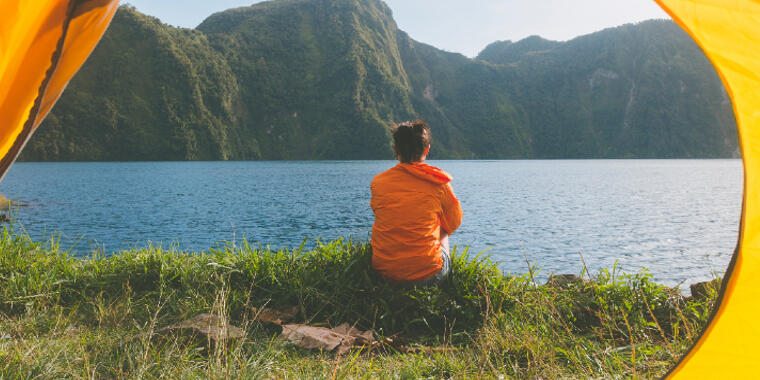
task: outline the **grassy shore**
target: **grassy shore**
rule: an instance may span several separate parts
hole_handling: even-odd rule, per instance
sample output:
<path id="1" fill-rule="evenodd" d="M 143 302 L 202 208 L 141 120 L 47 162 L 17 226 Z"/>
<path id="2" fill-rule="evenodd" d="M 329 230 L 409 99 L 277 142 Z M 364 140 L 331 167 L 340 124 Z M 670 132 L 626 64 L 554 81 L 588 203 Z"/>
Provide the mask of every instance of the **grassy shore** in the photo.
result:
<path id="1" fill-rule="evenodd" d="M 109 256 L 73 257 L 59 250 L 54 241 L 41 244 L 5 229 L 0 239 L 0 378 L 447 378 L 451 377 L 520 378 L 659 377 L 678 359 L 704 326 L 715 294 L 699 300 L 683 298 L 679 291 L 653 283 L 647 274 L 626 275 L 605 270 L 582 281 L 556 285 L 535 285 L 530 275 L 518 276 L 504 275 L 489 259 L 459 252 L 454 255 L 452 277 L 442 288 L 404 289 L 382 282 L 369 268 L 371 251 L 367 244 L 341 240 L 321 245 L 315 250 L 274 251 L 245 245 L 192 254 L 157 248 L 136 249 Z M 303 350 L 277 339 L 279 327 L 260 323 L 255 314 L 263 307 L 299 306 L 295 322 L 332 327 L 346 321 L 362 329 L 374 329 L 379 337 L 393 336 L 408 339 L 410 350 L 403 352 L 388 346 L 355 350 L 346 355 Z M 213 313 L 246 330 L 245 339 L 210 345 L 183 336 L 158 333 L 158 329 L 201 313 Z"/>

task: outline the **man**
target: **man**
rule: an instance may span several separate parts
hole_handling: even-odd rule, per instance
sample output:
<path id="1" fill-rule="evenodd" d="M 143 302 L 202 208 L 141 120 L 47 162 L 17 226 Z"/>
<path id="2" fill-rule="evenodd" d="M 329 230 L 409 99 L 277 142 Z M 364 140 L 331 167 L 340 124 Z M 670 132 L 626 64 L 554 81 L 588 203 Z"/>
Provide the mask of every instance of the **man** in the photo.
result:
<path id="1" fill-rule="evenodd" d="M 371 241 L 373 268 L 389 281 L 421 286 L 438 284 L 446 278 L 450 269 L 450 251 L 448 237 L 459 227 L 462 217 L 462 210 L 450 184 L 452 177 L 442 170 L 424 163 L 430 148 L 431 135 L 428 125 L 420 120 L 398 124 L 393 129 L 393 147 L 400 164 L 374 177 L 371 184 L 371 207 L 375 215 Z"/>

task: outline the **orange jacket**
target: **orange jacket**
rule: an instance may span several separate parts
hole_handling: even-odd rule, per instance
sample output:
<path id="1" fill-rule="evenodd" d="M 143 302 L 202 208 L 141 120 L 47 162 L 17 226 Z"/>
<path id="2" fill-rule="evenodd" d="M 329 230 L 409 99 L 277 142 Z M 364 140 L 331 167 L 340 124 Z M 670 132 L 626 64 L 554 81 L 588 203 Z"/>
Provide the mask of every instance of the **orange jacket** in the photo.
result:
<path id="1" fill-rule="evenodd" d="M 414 282 L 428 278 L 439 272 L 442 267 L 440 236 L 442 231 L 451 234 L 459 227 L 462 217 L 462 210 L 450 184 L 452 177 L 440 169 L 423 163 L 399 164 L 373 178 L 371 185 L 372 196 L 370 204 L 375 216 L 371 239 L 373 268 L 389 280 L 400 282 Z"/>

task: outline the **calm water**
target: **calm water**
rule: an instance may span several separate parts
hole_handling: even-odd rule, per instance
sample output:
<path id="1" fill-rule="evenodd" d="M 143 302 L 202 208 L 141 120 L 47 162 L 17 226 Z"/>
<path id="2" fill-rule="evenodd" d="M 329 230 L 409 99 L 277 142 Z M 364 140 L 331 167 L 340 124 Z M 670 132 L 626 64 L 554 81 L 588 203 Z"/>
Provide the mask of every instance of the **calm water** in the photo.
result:
<path id="1" fill-rule="evenodd" d="M 646 266 L 658 281 L 670 284 L 709 279 L 714 271 L 724 271 L 735 245 L 741 204 L 742 169 L 740 160 L 594 160 L 586 161 L 451 161 L 431 162 L 454 175 L 453 185 L 465 212 L 464 220 L 452 243 L 469 246 L 473 252 L 485 251 L 508 272 L 526 273 L 525 255 L 544 273 L 579 273 L 582 267 L 579 250 L 592 271 L 618 263 L 624 270 L 634 272 Z M 17 222 L 38 241 L 60 232 L 62 245 L 82 254 L 97 249 L 108 251 L 144 246 L 148 243 L 179 246 L 182 250 L 199 251 L 231 241 L 242 239 L 275 247 L 295 247 L 306 237 L 330 240 L 344 235 L 367 240 L 373 219 L 369 204 L 369 182 L 373 176 L 395 164 L 390 161 L 361 162 L 206 162 L 116 163 L 17 163 L 0 185 L 0 193 L 28 204 L 17 210 Z"/>

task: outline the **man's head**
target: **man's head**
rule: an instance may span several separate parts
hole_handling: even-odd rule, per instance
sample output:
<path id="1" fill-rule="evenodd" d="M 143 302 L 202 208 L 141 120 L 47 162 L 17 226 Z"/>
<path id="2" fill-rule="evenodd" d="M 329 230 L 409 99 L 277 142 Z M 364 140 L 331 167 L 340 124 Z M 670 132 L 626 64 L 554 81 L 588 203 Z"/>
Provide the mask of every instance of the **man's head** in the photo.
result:
<path id="1" fill-rule="evenodd" d="M 430 128 L 423 120 L 416 120 L 415 121 L 400 123 L 393 127 L 393 146 L 395 154 L 402 163 L 422 162 L 429 151 L 431 139 Z"/>

